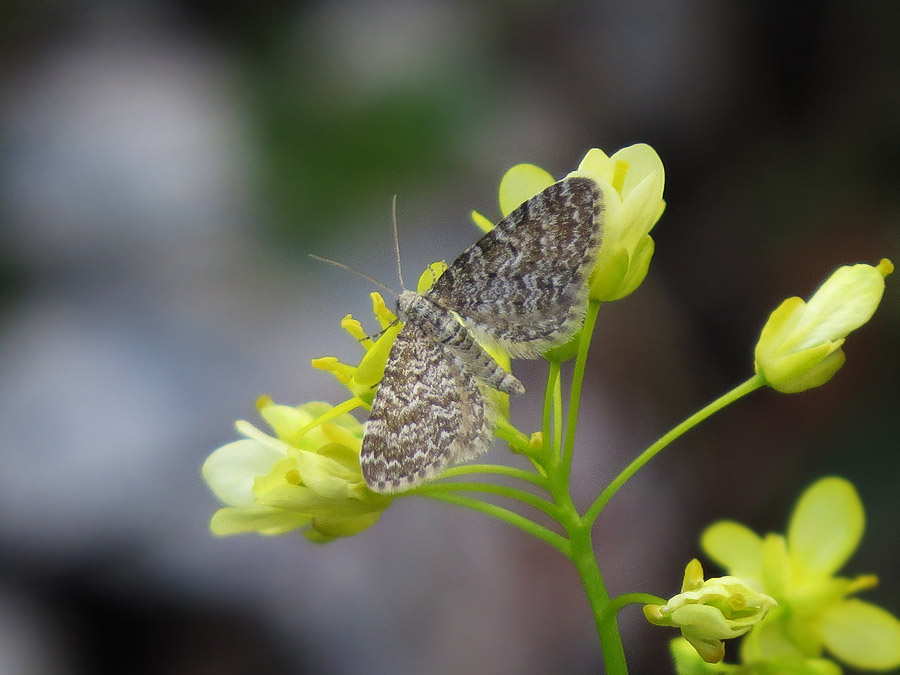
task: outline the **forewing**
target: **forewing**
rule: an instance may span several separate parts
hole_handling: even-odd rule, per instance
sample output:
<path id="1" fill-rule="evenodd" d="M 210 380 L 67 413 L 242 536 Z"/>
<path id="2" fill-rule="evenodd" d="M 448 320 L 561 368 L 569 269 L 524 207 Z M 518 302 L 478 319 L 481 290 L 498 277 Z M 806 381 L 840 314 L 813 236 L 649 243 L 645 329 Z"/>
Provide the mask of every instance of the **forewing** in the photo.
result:
<path id="1" fill-rule="evenodd" d="M 473 458 L 489 449 L 492 433 L 492 409 L 482 393 L 477 379 L 466 372 L 466 366 L 443 345 L 432 338 L 414 323 L 408 321 L 394 342 L 365 428 L 360 461 L 367 484 L 376 492 L 388 493 L 406 490 L 438 474 L 449 465 Z"/>
<path id="2" fill-rule="evenodd" d="M 427 295 L 434 302 L 457 313 L 478 337 L 496 343 L 513 356 L 534 357 L 554 346 L 565 343 L 579 330 L 587 306 L 587 278 L 594 263 L 601 239 L 603 204 L 601 189 L 591 179 L 575 177 L 558 182 L 523 204 L 457 258 L 436 282 Z"/>

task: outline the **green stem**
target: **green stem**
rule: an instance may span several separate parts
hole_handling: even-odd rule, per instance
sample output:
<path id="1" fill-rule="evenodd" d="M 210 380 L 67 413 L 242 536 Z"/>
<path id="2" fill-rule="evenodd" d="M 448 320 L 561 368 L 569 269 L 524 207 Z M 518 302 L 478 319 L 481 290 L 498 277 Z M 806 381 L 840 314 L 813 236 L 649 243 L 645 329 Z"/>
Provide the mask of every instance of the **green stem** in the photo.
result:
<path id="1" fill-rule="evenodd" d="M 579 408 L 587 358 L 592 336 L 600 306 L 600 301 L 591 299 L 588 305 L 583 328 L 581 332 L 573 375 L 570 390 L 569 404 L 567 413 L 565 443 L 563 448 L 562 465 L 559 480 L 564 481 L 567 485 L 570 477 Z"/>
<path id="2" fill-rule="evenodd" d="M 557 361 L 549 361 L 549 369 L 547 385 L 545 392 L 542 422 L 542 428 L 544 455 L 552 462 L 558 461 L 552 450 L 555 446 L 554 441 L 552 423 L 553 418 L 552 415 L 555 392 L 558 389 L 560 374 L 561 363 Z"/>
<path id="3" fill-rule="evenodd" d="M 529 519 L 504 508 L 475 499 L 456 494 L 444 493 L 433 493 L 421 495 L 428 498 L 450 503 L 477 511 L 496 518 L 522 530 L 543 541 L 560 552 L 567 557 L 571 557 L 571 546 L 569 541 L 561 535 L 535 523 Z"/>
<path id="4" fill-rule="evenodd" d="M 644 451 L 621 472 L 603 491 L 584 515 L 583 520 L 588 526 L 592 525 L 599 514 L 608 502 L 625 483 L 640 469 L 663 449 L 686 432 L 708 417 L 722 409 L 731 403 L 765 385 L 765 382 L 761 375 L 757 374 L 752 377 L 729 392 L 714 401 L 682 422 L 663 436 Z"/>
<path id="5" fill-rule="evenodd" d="M 619 632 L 615 613 L 609 614 L 610 598 L 598 566 L 591 539 L 591 528 L 583 522 L 573 504 L 566 485 L 565 493 L 560 496 L 563 502 L 561 506 L 562 511 L 560 520 L 569 535 L 571 550 L 570 558 L 575 566 L 582 581 L 595 622 L 606 668 L 607 675 L 627 675 L 627 665 L 621 636 Z"/>
<path id="6" fill-rule="evenodd" d="M 618 614 L 621 609 L 630 604 L 657 604 L 662 605 L 666 604 L 667 600 L 648 593 L 627 593 L 618 596 L 610 601 L 603 613 L 602 619 L 606 620 Z"/>
<path id="7" fill-rule="evenodd" d="M 505 419 L 501 417 L 495 426 L 494 432 L 497 437 L 507 442 L 512 451 L 529 456 L 533 455 L 535 450 L 531 445 L 529 437 L 515 427 Z"/>
<path id="8" fill-rule="evenodd" d="M 555 519 L 558 517 L 558 507 L 544 499 L 525 491 L 498 484 L 475 482 L 449 482 L 438 481 L 413 488 L 403 494 L 428 496 L 433 494 L 459 492 L 480 492 L 488 494 L 492 494 L 519 501 L 538 510 Z"/>
<path id="9" fill-rule="evenodd" d="M 563 412 L 561 378 L 557 377 L 555 383 L 553 398 L 553 447 L 552 454 L 554 462 L 558 463 L 562 457 L 563 431 Z"/>
<path id="10" fill-rule="evenodd" d="M 523 469 L 501 465 L 483 464 L 468 464 L 449 468 L 441 473 L 441 478 L 447 478 L 481 473 L 486 474 L 494 474 L 522 480 L 540 487 L 546 487 L 546 481 L 544 477 L 539 474 Z"/>

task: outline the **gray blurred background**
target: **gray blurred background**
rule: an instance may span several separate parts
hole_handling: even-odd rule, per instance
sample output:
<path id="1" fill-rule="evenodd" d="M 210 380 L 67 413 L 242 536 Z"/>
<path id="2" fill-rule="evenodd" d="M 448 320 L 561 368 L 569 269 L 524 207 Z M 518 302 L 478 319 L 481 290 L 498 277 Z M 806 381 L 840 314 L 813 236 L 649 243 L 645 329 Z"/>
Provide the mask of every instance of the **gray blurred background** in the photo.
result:
<path id="1" fill-rule="evenodd" d="M 311 252 L 339 259 L 396 286 L 389 204 L 395 192 L 407 280 L 436 259 L 451 259 L 479 235 L 467 218 L 473 207 L 495 218 L 497 181 L 512 163 L 532 161 L 560 176 L 573 169 L 586 150 L 649 142 L 665 162 L 667 211 L 654 234 L 658 249 L 646 283 L 628 300 L 604 306 L 594 341 L 575 469 L 578 498 L 584 506 L 636 453 L 687 415 L 750 375 L 757 333 L 771 310 L 787 295 L 807 295 L 839 264 L 900 258 L 900 3 L 512 2 L 283 2 L 5 0 L 0 18 L 0 674 L 494 673 L 515 675 L 601 672 L 593 624 L 577 577 L 560 555 L 502 524 L 437 503 L 404 499 L 363 535 L 320 548 L 299 537 L 213 539 L 206 528 L 217 503 L 199 478 L 199 465 L 213 449 L 235 438 L 233 419 L 255 419 L 254 400 L 265 392 L 281 402 L 343 401 L 344 392 L 308 360 L 327 354 L 356 359 L 358 348 L 337 326 L 347 311 L 370 323 L 366 282 L 306 258 Z M 868 597 L 900 612 L 898 349 L 898 279 L 890 278 L 884 304 L 870 324 L 847 342 L 848 364 L 827 387 L 792 397 L 761 391 L 684 437 L 634 479 L 602 515 L 595 543 L 611 592 L 675 593 L 703 525 L 728 516 L 762 531 L 781 531 L 798 492 L 821 475 L 838 473 L 857 483 L 868 511 L 868 533 L 845 573 L 880 573 L 883 585 Z M 665 630 L 652 628 L 633 606 L 621 614 L 627 652 L 634 673 L 668 672 Z M 534 429 L 540 396 L 535 394 L 513 413 L 522 427 Z M 540 392 L 542 364 L 518 362 L 526 387 Z"/>

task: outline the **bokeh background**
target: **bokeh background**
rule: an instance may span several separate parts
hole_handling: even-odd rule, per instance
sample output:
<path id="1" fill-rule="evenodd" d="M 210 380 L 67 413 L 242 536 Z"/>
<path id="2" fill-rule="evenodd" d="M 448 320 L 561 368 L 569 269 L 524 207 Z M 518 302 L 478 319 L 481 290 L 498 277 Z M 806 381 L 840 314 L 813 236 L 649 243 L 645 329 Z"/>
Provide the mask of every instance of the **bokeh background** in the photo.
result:
<path id="1" fill-rule="evenodd" d="M 395 192 L 407 279 L 432 260 L 452 258 L 479 235 L 467 218 L 471 208 L 496 216 L 496 186 L 506 167 L 528 160 L 564 176 L 589 148 L 651 143 L 666 163 L 668 209 L 654 233 L 657 253 L 647 280 L 634 296 L 603 308 L 592 354 L 576 465 L 578 497 L 585 504 L 630 458 L 674 424 L 749 375 L 758 329 L 783 297 L 809 294 L 837 265 L 900 256 L 900 3 L 510 2 L 284 2 L 4 0 L 0 25 L 0 673 L 39 675 L 98 673 L 231 674 L 260 673 L 596 673 L 602 671 L 591 618 L 576 575 L 556 553 L 499 523 L 429 501 L 401 501 L 364 535 L 319 548 L 300 537 L 213 539 L 206 526 L 217 504 L 198 476 L 207 453 L 234 438 L 233 419 L 255 419 L 254 400 L 264 392 L 285 403 L 342 399 L 340 388 L 308 362 L 325 354 L 354 358 L 358 348 L 337 326 L 347 311 L 366 320 L 369 285 L 307 258 L 312 252 L 344 261 L 396 286 L 389 203 Z M 827 387 L 792 397 L 761 391 L 682 438 L 634 479 L 603 514 L 595 543 L 611 591 L 676 592 L 703 525 L 728 516 L 762 531 L 782 531 L 793 500 L 815 478 L 836 472 L 856 482 L 868 510 L 868 533 L 846 573 L 879 572 L 883 585 L 868 597 L 900 612 L 898 345 L 900 290 L 892 278 L 879 314 L 847 344 L 848 363 Z M 632 606 L 621 617 L 633 673 L 668 672 L 664 630 L 651 628 Z M 517 363 L 530 390 L 540 392 L 541 364 Z M 516 418 L 528 428 L 537 404 L 521 402 Z"/>

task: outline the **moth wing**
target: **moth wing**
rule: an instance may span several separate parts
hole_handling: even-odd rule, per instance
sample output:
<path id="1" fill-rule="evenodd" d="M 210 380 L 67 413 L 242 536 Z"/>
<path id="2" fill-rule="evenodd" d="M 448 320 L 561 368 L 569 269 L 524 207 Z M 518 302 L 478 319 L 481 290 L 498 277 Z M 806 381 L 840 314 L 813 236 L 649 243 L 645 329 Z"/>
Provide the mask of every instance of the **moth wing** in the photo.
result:
<path id="1" fill-rule="evenodd" d="M 435 303 L 456 312 L 480 339 L 496 344 L 514 356 L 534 358 L 550 348 L 567 342 L 580 328 L 587 307 L 587 278 L 593 266 L 602 237 L 603 200 L 600 188 L 591 179 L 574 177 L 556 183 L 521 205 L 457 258 L 435 283 L 427 295 Z"/>
<path id="2" fill-rule="evenodd" d="M 363 474 L 369 487 L 375 492 L 388 493 L 403 491 L 437 475 L 449 465 L 469 460 L 489 450 L 493 428 L 493 411 L 490 401 L 482 392 L 478 379 L 467 373 L 464 367 L 444 345 L 436 341 L 414 323 L 408 321 L 398 334 L 390 352 L 382 381 L 374 399 L 369 417 L 365 425 L 360 460 Z"/>

